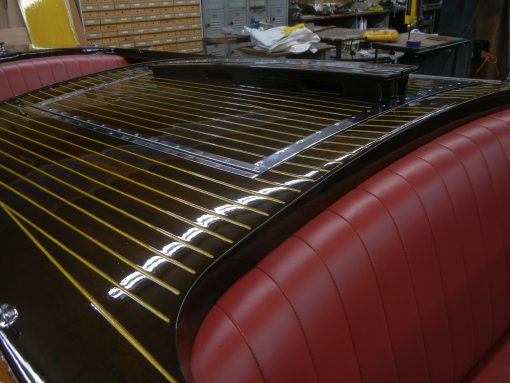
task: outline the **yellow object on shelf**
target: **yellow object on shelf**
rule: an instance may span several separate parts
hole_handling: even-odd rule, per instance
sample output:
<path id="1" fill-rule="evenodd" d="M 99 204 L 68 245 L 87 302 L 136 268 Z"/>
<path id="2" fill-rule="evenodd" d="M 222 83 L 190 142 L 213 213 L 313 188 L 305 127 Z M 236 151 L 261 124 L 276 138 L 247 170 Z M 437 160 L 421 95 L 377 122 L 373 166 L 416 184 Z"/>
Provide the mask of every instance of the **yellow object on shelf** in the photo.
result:
<path id="1" fill-rule="evenodd" d="M 370 11 L 382 11 L 385 9 L 379 4 L 371 6 L 366 10 Z"/>
<path id="2" fill-rule="evenodd" d="M 394 42 L 398 41 L 399 35 L 398 31 L 391 29 L 382 29 L 380 30 L 372 30 L 366 31 L 363 33 L 363 37 L 367 39 L 368 41 L 389 42 Z"/>
<path id="3" fill-rule="evenodd" d="M 33 48 L 59 48 L 76 47 L 80 45 L 80 39 L 74 24 L 72 11 L 69 3 L 65 0 L 18 0 L 19 6 L 25 22 Z"/>

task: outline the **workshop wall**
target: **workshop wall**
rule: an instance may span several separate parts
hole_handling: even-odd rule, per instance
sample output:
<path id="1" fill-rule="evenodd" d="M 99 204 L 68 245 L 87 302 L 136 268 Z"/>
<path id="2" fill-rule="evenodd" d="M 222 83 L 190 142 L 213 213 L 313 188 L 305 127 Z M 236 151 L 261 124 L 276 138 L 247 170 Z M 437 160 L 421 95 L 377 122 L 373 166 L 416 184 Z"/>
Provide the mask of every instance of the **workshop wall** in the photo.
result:
<path id="1" fill-rule="evenodd" d="M 497 58 L 497 63 L 485 65 L 479 77 L 491 79 L 505 80 L 509 73 L 508 53 L 509 49 L 507 39 L 509 34 L 508 30 L 509 26 L 508 19 L 508 1 L 504 0 L 492 0 L 490 1 L 479 1 L 477 12 L 476 27 L 476 40 L 489 40 L 489 53 L 493 55 Z"/>
<path id="2" fill-rule="evenodd" d="M 0 0 L 0 40 L 11 46 L 23 45 L 27 45 L 29 42 L 28 34 L 16 0 Z"/>

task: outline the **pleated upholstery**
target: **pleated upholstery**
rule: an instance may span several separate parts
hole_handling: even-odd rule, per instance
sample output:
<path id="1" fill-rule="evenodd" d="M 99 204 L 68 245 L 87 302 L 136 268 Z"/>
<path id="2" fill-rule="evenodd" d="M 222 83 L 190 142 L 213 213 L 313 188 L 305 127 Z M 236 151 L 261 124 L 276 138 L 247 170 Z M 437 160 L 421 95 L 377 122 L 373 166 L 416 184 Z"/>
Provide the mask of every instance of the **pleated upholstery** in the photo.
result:
<path id="1" fill-rule="evenodd" d="M 197 383 L 260 382 L 280 383 L 341 382 L 379 383 L 384 382 L 510 382 L 510 337 L 506 333 L 509 327 L 510 259 L 510 109 L 464 125 L 411 153 L 380 172 L 343 197 L 297 232 L 269 255 L 222 296 L 205 319 L 195 340 L 191 364 L 193 378 Z"/>
<path id="2" fill-rule="evenodd" d="M 127 65 L 128 61 L 123 57 L 114 55 L 94 54 L 79 54 L 81 55 L 53 56 L 28 59 L 3 63 L 0 64 L 0 101 L 46 86 L 73 78 L 100 71 Z"/>

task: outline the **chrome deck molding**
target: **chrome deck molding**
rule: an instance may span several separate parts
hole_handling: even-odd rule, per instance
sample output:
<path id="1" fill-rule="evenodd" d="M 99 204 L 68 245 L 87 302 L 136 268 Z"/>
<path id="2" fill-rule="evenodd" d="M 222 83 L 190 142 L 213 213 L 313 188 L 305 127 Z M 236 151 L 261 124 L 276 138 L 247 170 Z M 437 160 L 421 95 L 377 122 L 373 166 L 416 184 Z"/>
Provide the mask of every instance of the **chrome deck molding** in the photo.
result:
<path id="1" fill-rule="evenodd" d="M 116 84 L 141 77 L 145 76 L 150 72 L 144 71 L 144 72 L 109 81 L 96 85 L 86 88 L 76 90 L 63 95 L 52 98 L 33 105 L 35 107 L 44 107 L 53 103 L 67 99 L 84 93 L 103 88 Z"/>
<path id="2" fill-rule="evenodd" d="M 166 140 L 144 135 L 138 133 L 134 134 L 123 129 L 114 126 L 90 119 L 84 120 L 78 116 L 74 116 L 66 112 L 58 111 L 45 105 L 43 105 L 29 107 L 29 109 L 39 111 L 67 122 L 76 124 L 81 127 L 85 128 L 129 142 L 183 158 L 224 171 L 250 178 L 254 178 L 259 174 L 263 172 L 259 166 L 221 156 L 216 155 L 185 146 Z"/>
<path id="3" fill-rule="evenodd" d="M 433 78 L 431 86 L 408 94 L 404 99 L 393 100 L 380 104 L 362 105 L 368 108 L 363 112 L 354 113 L 349 117 L 318 130 L 302 138 L 255 163 L 251 163 L 200 150 L 165 139 L 139 133 L 134 133 L 124 128 L 74 114 L 52 107 L 52 104 L 89 92 L 151 74 L 145 71 L 135 75 L 129 75 L 93 86 L 87 87 L 54 97 L 32 105 L 29 109 L 35 109 L 66 121 L 94 131 L 166 153 L 179 156 L 213 168 L 249 178 L 254 178 L 289 160 L 304 151 L 369 119 L 398 107 L 408 105 L 437 94 L 453 90 L 481 84 L 481 81 L 441 78 Z"/>
<path id="4" fill-rule="evenodd" d="M 4 332 L 0 330 L 0 346 L 5 357 L 9 363 L 9 367 L 16 372 L 17 377 L 21 379 L 20 383 L 45 383 L 45 379 L 42 378 L 40 373 L 37 372 L 34 367 L 26 358 Z"/>

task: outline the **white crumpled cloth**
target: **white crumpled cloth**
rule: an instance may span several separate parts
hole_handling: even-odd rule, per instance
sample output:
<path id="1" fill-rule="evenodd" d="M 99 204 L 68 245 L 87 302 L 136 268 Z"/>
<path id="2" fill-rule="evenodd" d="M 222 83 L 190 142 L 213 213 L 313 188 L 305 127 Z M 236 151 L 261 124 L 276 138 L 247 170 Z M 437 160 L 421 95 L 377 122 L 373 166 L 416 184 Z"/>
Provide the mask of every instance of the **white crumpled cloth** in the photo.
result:
<path id="1" fill-rule="evenodd" d="M 314 54 L 317 50 L 315 45 L 320 42 L 320 37 L 304 26 L 299 28 L 285 27 L 277 27 L 262 31 L 261 30 L 245 27 L 245 31 L 250 34 L 252 43 L 256 47 L 269 52 L 276 52 L 287 51 L 293 53 L 302 53 L 310 49 Z"/>

